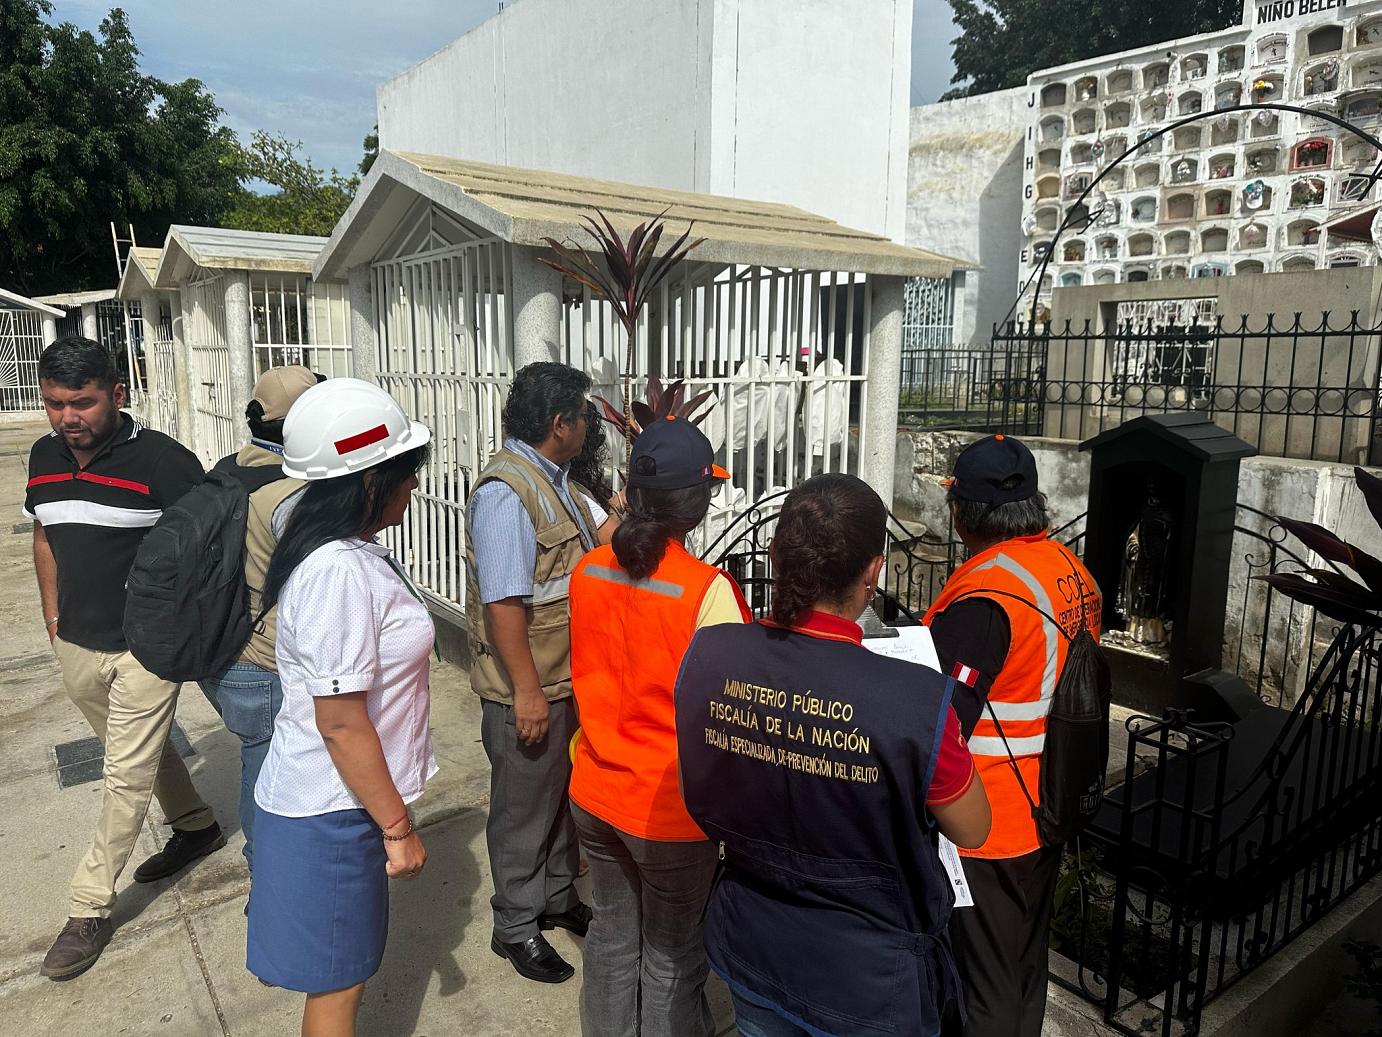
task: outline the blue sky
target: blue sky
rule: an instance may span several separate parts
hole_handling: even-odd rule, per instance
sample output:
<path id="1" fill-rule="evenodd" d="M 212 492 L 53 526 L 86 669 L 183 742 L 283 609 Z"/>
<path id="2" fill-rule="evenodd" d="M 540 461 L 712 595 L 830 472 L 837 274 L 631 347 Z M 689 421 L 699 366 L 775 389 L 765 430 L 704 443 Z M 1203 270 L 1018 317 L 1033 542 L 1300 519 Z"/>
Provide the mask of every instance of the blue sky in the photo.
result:
<path id="1" fill-rule="evenodd" d="M 225 112 L 224 121 L 245 139 L 256 128 L 302 140 L 305 151 L 319 167 L 353 171 L 361 153 L 361 139 L 374 125 L 374 87 L 432 53 L 497 11 L 496 0 L 181 0 L 117 0 L 128 14 L 147 72 L 169 81 L 195 77 L 206 83 Z M 914 0 L 912 104 L 933 102 L 947 87 L 952 71 L 949 42 L 955 34 L 945 0 Z M 54 18 L 94 30 L 115 0 L 54 0 Z"/>

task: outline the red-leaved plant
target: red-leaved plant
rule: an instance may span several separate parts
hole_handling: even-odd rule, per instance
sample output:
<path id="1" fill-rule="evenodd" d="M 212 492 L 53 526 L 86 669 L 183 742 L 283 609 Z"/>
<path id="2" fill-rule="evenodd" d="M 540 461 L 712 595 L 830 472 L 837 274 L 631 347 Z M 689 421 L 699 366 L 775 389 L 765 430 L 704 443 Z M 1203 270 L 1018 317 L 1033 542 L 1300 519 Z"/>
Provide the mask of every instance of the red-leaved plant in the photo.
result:
<path id="1" fill-rule="evenodd" d="M 696 411 L 714 395 L 713 390 L 706 390 L 686 400 L 684 380 L 677 380 L 665 388 L 656 376 L 649 376 L 645 395 L 646 402 L 635 400 L 630 403 L 631 416 L 627 417 L 608 401 L 598 395 L 594 397 L 602 411 L 604 418 L 614 426 L 627 443 L 632 443 L 642 431 L 655 421 L 673 416 L 689 420 L 697 426 L 709 415 L 708 411 L 696 415 Z"/>
<path id="2" fill-rule="evenodd" d="M 1257 577 L 1293 599 L 1314 608 L 1320 613 L 1340 622 L 1366 628 L 1382 625 L 1382 560 L 1344 541 L 1331 531 L 1315 523 L 1279 517 L 1278 522 L 1312 551 L 1328 561 L 1352 569 L 1363 581 L 1359 582 L 1334 568 L 1307 569 L 1299 573 L 1277 573 Z M 1375 522 L 1382 528 L 1382 479 L 1360 467 L 1355 467 L 1355 480 Z"/>
<path id="3" fill-rule="evenodd" d="M 622 431 L 627 445 L 631 445 L 636 421 L 631 393 L 631 380 L 636 350 L 637 325 L 640 313 L 653 292 L 703 239 L 690 240 L 691 225 L 661 256 L 657 254 L 665 226 L 661 216 L 635 226 L 624 239 L 601 209 L 595 209 L 595 218 L 582 215 L 582 220 L 597 246 L 592 252 L 547 236 L 542 240 L 557 255 L 556 259 L 542 258 L 542 263 L 588 287 L 611 305 L 626 334 L 626 357 L 622 376 L 623 386 Z M 602 402 L 608 417 L 608 404 Z"/>

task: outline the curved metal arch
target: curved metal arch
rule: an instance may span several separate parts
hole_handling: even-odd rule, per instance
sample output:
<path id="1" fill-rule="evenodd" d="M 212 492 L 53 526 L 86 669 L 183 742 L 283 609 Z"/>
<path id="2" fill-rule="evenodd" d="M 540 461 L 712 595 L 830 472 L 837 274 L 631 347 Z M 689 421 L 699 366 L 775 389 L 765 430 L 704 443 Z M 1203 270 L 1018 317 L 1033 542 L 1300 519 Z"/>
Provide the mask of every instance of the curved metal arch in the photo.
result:
<path id="1" fill-rule="evenodd" d="M 1108 174 L 1141 151 L 1143 147 L 1185 126 L 1237 112 L 1252 112 L 1271 110 L 1318 118 L 1353 133 L 1373 146 L 1379 154 L 1379 160 L 1369 178 L 1369 191 L 1382 177 L 1382 140 L 1341 118 L 1329 113 L 1277 102 L 1265 102 L 1256 104 L 1241 104 L 1194 114 L 1177 120 L 1147 135 L 1102 170 L 1068 208 L 1066 215 L 1052 237 L 1049 248 L 1037 272 L 1028 327 L 1029 336 L 1034 337 L 1041 288 L 1061 237 L 1073 223 L 1072 216 L 1087 200 Z M 1023 294 L 1033 282 L 1029 281 L 1020 291 L 1005 320 L 1010 320 L 1021 304 Z M 1094 214 L 1087 211 L 1083 218 L 1086 226 L 1093 222 Z"/>

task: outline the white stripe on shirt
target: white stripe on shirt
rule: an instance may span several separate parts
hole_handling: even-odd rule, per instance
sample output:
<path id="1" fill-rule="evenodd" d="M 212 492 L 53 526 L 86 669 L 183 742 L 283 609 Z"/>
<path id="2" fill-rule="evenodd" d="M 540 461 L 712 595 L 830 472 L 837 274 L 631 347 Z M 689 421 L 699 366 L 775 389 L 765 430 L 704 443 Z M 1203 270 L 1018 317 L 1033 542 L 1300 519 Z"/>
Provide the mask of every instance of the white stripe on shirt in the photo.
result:
<path id="1" fill-rule="evenodd" d="M 39 504 L 35 509 L 35 518 L 45 527 L 66 523 L 121 528 L 146 528 L 154 526 L 162 515 L 162 509 L 135 509 L 116 507 L 83 500 L 71 499 Z"/>

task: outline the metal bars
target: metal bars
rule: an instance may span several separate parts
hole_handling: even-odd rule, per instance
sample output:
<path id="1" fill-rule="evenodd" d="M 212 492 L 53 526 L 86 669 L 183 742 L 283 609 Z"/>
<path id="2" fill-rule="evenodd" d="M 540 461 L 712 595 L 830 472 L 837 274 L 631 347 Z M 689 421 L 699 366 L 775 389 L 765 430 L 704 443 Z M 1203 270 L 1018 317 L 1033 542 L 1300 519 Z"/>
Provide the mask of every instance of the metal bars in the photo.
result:
<path id="1" fill-rule="evenodd" d="M 513 375 L 513 344 L 509 289 L 512 282 L 511 247 L 495 237 L 376 263 L 373 267 L 378 381 L 416 419 L 428 425 L 433 434 L 430 455 L 404 525 L 390 534 L 398 555 L 420 587 L 457 610 L 464 606 L 464 508 L 476 476 L 502 443 L 501 408 Z"/>
<path id="2" fill-rule="evenodd" d="M 308 277 L 297 274 L 251 273 L 250 282 L 251 330 L 254 354 L 254 370 L 256 378 L 275 366 L 302 365 L 329 377 L 351 374 L 350 313 L 347 287 L 343 284 L 317 283 Z"/>
<path id="3" fill-rule="evenodd" d="M 44 346 L 42 334 L 42 316 L 36 311 L 4 308 L 0 312 L 0 411 L 27 411 L 41 408 L 37 371 L 39 357 Z"/>
<path id="4" fill-rule="evenodd" d="M 237 448 L 244 418 L 232 413 L 230 382 L 230 353 L 226 337 L 226 318 L 224 302 L 224 280 L 217 272 L 201 271 L 181 289 L 185 328 L 184 334 L 191 360 L 191 384 L 195 450 L 207 468 Z"/>
<path id="5" fill-rule="evenodd" d="M 697 543 L 709 543 L 754 502 L 826 470 L 857 472 L 858 456 L 850 426 L 861 423 L 871 302 L 865 275 L 686 263 L 660 287 L 644 312 L 638 332 L 638 346 L 629 368 L 632 399 L 643 399 L 649 375 L 667 384 L 684 379 L 687 398 L 710 391 L 701 425 L 732 478 L 718 494 Z M 595 392 L 622 412 L 627 341 L 610 307 L 584 290 L 579 301 L 565 307 L 560 347 L 562 360 L 591 374 Z M 622 467 L 625 450 L 611 429 L 612 469 Z"/>

